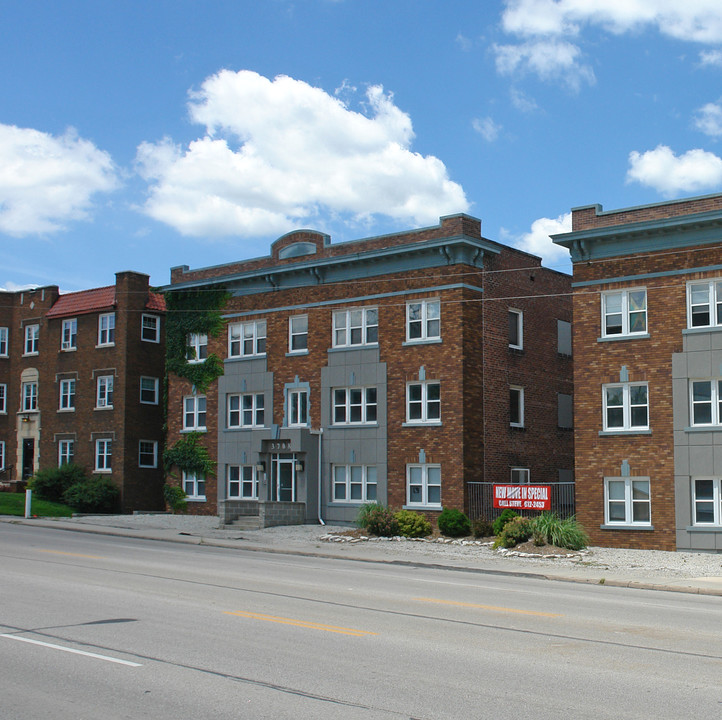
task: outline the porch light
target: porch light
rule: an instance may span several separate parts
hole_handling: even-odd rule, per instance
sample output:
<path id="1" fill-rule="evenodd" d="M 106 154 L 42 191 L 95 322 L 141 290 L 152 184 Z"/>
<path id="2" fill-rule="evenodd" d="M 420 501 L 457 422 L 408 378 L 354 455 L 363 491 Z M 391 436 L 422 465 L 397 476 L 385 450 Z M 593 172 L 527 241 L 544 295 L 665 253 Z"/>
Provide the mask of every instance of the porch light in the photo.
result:
<path id="1" fill-rule="evenodd" d="M 256 471 L 259 472 L 265 472 L 265 462 L 263 461 L 259 461 L 255 466 Z"/>
<path id="2" fill-rule="evenodd" d="M 304 464 L 303 461 L 297 460 L 295 464 L 295 468 L 296 472 L 303 472 L 304 468 Z"/>

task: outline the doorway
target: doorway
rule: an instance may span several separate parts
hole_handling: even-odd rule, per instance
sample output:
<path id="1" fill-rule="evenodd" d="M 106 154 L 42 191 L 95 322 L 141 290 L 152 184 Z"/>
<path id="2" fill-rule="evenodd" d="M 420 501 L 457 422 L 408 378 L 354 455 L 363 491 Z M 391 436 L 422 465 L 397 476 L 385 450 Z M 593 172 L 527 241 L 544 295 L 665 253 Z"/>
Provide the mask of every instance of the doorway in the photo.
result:
<path id="1" fill-rule="evenodd" d="M 34 472 L 35 444 L 34 438 L 26 438 L 22 440 L 22 480 L 26 480 L 33 476 Z"/>
<path id="2" fill-rule="evenodd" d="M 296 502 L 296 481 L 295 458 L 294 454 L 275 454 L 271 456 L 271 500 L 283 502 Z"/>

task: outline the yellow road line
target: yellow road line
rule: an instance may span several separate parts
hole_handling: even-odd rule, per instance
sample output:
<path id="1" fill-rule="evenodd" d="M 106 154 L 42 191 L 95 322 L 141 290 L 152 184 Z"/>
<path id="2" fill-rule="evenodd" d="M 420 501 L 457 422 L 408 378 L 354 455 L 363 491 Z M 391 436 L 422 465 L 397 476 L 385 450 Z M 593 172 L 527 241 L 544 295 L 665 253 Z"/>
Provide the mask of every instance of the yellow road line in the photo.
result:
<path id="1" fill-rule="evenodd" d="M 429 598 L 415 598 L 416 601 L 450 605 L 495 611 L 545 617 L 563 617 L 563 615 L 559 614 L 541 612 L 501 607 L 453 601 Z"/>
<path id="2" fill-rule="evenodd" d="M 67 556 L 86 558 L 93 559 L 107 559 L 100 556 L 95 556 L 91 555 L 81 554 L 51 550 L 43 549 L 39 549 L 38 552 Z"/>
<path id="3" fill-rule="evenodd" d="M 224 614 L 272 622 L 311 629 L 315 629 L 330 632 L 360 637 L 370 635 L 376 635 L 377 633 L 366 631 L 327 625 L 295 619 L 267 615 L 243 611 L 226 611 Z"/>

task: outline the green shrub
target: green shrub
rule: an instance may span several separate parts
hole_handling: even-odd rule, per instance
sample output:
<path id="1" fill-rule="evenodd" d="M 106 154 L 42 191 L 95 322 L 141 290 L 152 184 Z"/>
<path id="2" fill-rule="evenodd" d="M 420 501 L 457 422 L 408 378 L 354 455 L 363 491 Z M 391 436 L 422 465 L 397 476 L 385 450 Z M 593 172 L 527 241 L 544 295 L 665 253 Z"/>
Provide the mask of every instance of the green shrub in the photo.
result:
<path id="1" fill-rule="evenodd" d="M 375 502 L 372 502 L 363 504 L 360 509 L 356 519 L 356 523 L 358 527 L 364 529 L 368 529 L 368 517 L 372 510 L 382 507 L 379 503 Z"/>
<path id="2" fill-rule="evenodd" d="M 532 536 L 534 529 L 534 519 L 517 516 L 508 521 L 497 537 L 494 543 L 495 548 L 501 547 L 510 548 L 528 540 Z"/>
<path id="3" fill-rule="evenodd" d="M 54 468 L 49 468 L 38 470 L 29 482 L 28 486 L 37 498 L 59 503 L 63 502 L 63 496 L 67 489 L 78 482 L 82 482 L 87 479 L 85 472 L 80 466 L 70 463 Z"/>
<path id="4" fill-rule="evenodd" d="M 370 503 L 362 506 L 357 519 L 357 524 L 371 534 L 383 537 L 391 537 L 399 534 L 399 528 L 393 512 L 387 508 L 377 503 Z"/>
<path id="5" fill-rule="evenodd" d="M 109 477 L 95 476 L 74 484 L 66 490 L 63 496 L 63 502 L 82 513 L 109 513 L 116 510 L 119 497 L 119 490 Z"/>
<path id="6" fill-rule="evenodd" d="M 502 511 L 501 515 L 494 520 L 493 525 L 493 534 L 499 536 L 507 523 L 514 518 L 519 517 L 519 514 L 514 510 L 507 508 Z"/>
<path id="7" fill-rule="evenodd" d="M 431 524 L 424 516 L 419 513 L 407 510 L 401 510 L 394 514 L 398 527 L 398 534 L 404 537 L 413 538 L 425 537 L 431 534 L 432 528 Z"/>
<path id="8" fill-rule="evenodd" d="M 183 489 L 179 486 L 166 483 L 163 488 L 163 493 L 165 501 L 167 505 L 173 513 L 182 513 L 186 511 L 187 507 L 187 495 Z"/>
<path id="9" fill-rule="evenodd" d="M 492 523 L 486 519 L 481 517 L 474 520 L 471 525 L 471 530 L 474 537 L 476 538 L 491 537 L 494 533 Z"/>
<path id="10" fill-rule="evenodd" d="M 438 523 L 439 531 L 444 535 L 448 537 L 460 537 L 469 535 L 471 530 L 469 518 L 460 510 L 452 508 L 445 508 L 440 514 L 438 518 Z"/>
<path id="11" fill-rule="evenodd" d="M 589 542 L 589 538 L 585 530 L 574 517 L 565 519 L 561 519 L 556 513 L 545 512 L 534 519 L 534 534 L 550 545 L 566 549 L 577 550 L 585 548 Z"/>

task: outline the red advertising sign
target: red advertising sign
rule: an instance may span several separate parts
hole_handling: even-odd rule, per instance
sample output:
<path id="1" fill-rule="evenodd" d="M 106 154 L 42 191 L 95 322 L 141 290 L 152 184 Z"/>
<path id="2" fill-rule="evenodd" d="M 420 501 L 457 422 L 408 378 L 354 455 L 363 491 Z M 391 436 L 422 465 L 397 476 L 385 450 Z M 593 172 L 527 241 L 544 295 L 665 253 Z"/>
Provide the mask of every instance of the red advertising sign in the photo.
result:
<path id="1" fill-rule="evenodd" d="M 508 508 L 526 510 L 551 510 L 551 487 L 542 485 L 518 485 L 493 485 L 493 508 Z"/>

